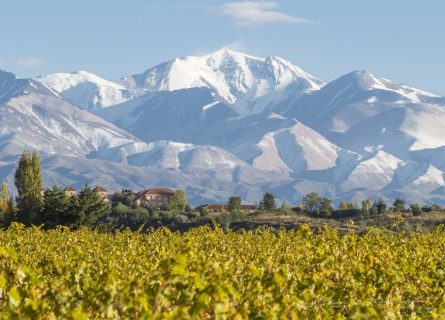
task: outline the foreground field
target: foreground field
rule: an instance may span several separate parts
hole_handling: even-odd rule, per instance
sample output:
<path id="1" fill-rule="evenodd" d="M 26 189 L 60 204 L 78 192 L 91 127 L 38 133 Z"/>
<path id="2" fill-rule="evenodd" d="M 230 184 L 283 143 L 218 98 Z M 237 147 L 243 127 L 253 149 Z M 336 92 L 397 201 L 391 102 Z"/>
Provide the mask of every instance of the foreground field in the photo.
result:
<path id="1" fill-rule="evenodd" d="M 44 232 L 37 228 L 24 229 L 17 224 L 4 231 L 0 231 L 0 318 L 88 319 L 126 318 L 135 319 L 227 319 L 364 318 L 437 317 L 445 316 L 445 234 L 440 229 L 427 233 L 391 233 L 374 229 L 361 236 L 354 233 L 340 234 L 333 228 L 314 233 L 304 224 L 296 231 L 278 231 L 259 230 L 244 232 L 225 231 L 221 229 L 199 228 L 181 234 L 162 229 L 145 234 L 131 232 L 99 233 L 85 229 L 74 231 L 61 229 Z"/>

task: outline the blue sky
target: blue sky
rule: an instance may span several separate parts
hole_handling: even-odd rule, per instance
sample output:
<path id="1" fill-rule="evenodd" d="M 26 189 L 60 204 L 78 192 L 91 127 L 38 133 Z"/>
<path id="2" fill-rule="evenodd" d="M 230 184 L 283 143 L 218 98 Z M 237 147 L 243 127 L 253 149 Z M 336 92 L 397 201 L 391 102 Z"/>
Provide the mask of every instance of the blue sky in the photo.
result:
<path id="1" fill-rule="evenodd" d="M 160 62 L 179 56 L 207 53 L 226 46 L 236 50 L 260 56 L 277 55 L 287 59 L 324 81 L 330 81 L 343 74 L 358 69 L 365 69 L 387 78 L 440 94 L 445 95 L 445 64 L 444 60 L 445 44 L 445 1 L 439 0 L 418 1 L 410 0 L 356 0 L 222 1 L 205 0 L 200 1 L 98 0 L 2 0 L 0 6 L 0 68 L 12 71 L 22 77 L 26 77 L 58 71 L 87 70 L 107 78 L 118 78 L 125 74 L 139 73 Z"/>

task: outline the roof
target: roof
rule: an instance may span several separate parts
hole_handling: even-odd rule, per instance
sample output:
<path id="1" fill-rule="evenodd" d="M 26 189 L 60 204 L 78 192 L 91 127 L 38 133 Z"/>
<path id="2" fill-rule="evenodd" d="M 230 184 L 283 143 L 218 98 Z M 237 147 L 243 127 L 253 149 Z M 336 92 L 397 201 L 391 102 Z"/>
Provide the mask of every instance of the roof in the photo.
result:
<path id="1" fill-rule="evenodd" d="M 167 188 L 148 188 L 150 189 L 145 189 L 138 192 L 137 195 L 137 196 L 141 196 L 147 194 L 154 194 L 169 195 L 173 195 L 174 193 L 171 189 Z"/>
<path id="2" fill-rule="evenodd" d="M 69 186 L 65 188 L 64 187 L 64 191 L 69 192 L 75 192 L 76 190 L 71 186 Z"/>
<path id="3" fill-rule="evenodd" d="M 96 191 L 101 192 L 108 192 L 105 188 L 98 186 L 96 187 Z"/>

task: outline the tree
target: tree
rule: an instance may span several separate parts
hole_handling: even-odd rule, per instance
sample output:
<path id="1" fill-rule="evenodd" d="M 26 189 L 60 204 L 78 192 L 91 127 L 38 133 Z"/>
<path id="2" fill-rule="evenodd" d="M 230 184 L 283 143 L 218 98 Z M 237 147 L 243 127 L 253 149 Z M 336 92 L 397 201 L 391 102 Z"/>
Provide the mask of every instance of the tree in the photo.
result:
<path id="1" fill-rule="evenodd" d="M 208 209 L 205 207 L 201 207 L 199 208 L 200 216 L 203 217 L 207 217 L 208 215 Z"/>
<path id="2" fill-rule="evenodd" d="M 341 210 L 348 209 L 348 203 L 344 201 L 341 201 L 338 206 L 338 209 Z"/>
<path id="3" fill-rule="evenodd" d="M 421 208 L 420 204 L 416 203 L 412 203 L 410 206 L 411 210 L 413 215 L 418 216 L 422 214 L 423 213 L 422 206 Z"/>
<path id="4" fill-rule="evenodd" d="M 281 214 L 286 215 L 290 215 L 294 213 L 294 212 L 290 203 L 285 200 L 284 200 L 281 207 Z"/>
<path id="5" fill-rule="evenodd" d="M 322 197 L 320 204 L 319 215 L 322 217 L 330 217 L 333 209 L 332 205 L 332 201 L 330 198 L 324 197 L 323 199 Z"/>
<path id="6" fill-rule="evenodd" d="M 9 225 L 9 224 L 13 219 L 14 210 L 13 205 L 12 198 L 9 193 L 8 188 L 6 183 L 4 182 L 2 185 L 0 193 L 0 218 L 1 222 L 5 225 Z"/>
<path id="7" fill-rule="evenodd" d="M 308 194 L 303 197 L 303 201 L 305 208 L 306 212 L 310 214 L 317 215 L 319 214 L 320 207 L 322 199 L 320 195 L 315 192 L 313 192 Z"/>
<path id="8" fill-rule="evenodd" d="M 362 201 L 362 213 L 363 215 L 367 215 L 370 214 L 371 209 L 372 205 L 371 199 L 369 198 L 368 198 Z"/>
<path id="9" fill-rule="evenodd" d="M 169 199 L 167 207 L 170 210 L 178 212 L 183 212 L 185 209 L 186 204 L 187 206 L 187 196 L 185 191 L 180 189 L 179 189 L 174 192 L 173 196 Z"/>
<path id="10" fill-rule="evenodd" d="M 264 193 L 262 204 L 263 203 L 265 210 L 270 211 L 276 209 L 276 206 L 275 197 L 272 193 L 266 192 L 267 193 Z"/>
<path id="11" fill-rule="evenodd" d="M 53 186 L 52 188 L 45 190 L 43 199 L 43 203 L 41 212 L 40 217 L 40 222 L 44 224 L 48 228 L 53 228 L 59 225 L 71 226 L 74 222 L 75 217 L 74 204 L 74 198 L 68 197 L 63 189 L 57 186 Z"/>
<path id="12" fill-rule="evenodd" d="M 35 152 L 30 155 L 26 150 L 22 155 L 18 163 L 18 166 L 15 173 L 15 183 L 18 193 L 18 195 L 16 199 L 18 212 L 18 221 L 28 225 L 38 222 L 39 214 L 42 203 L 42 180 L 39 155 Z"/>
<path id="13" fill-rule="evenodd" d="M 387 206 L 386 203 L 383 198 L 380 197 L 375 204 L 375 209 L 376 207 L 377 214 L 381 215 L 385 214 Z"/>
<path id="14" fill-rule="evenodd" d="M 74 227 L 87 226 L 91 227 L 96 226 L 98 219 L 102 216 L 109 212 L 109 207 L 104 198 L 98 192 L 97 187 L 93 189 L 91 187 L 85 186 L 80 192 L 75 205 L 75 218 Z"/>
<path id="15" fill-rule="evenodd" d="M 241 197 L 237 196 L 230 196 L 228 200 L 228 211 L 231 212 L 240 211 L 241 205 Z"/>
<path id="16" fill-rule="evenodd" d="M 393 204 L 394 207 L 396 212 L 401 212 L 405 210 L 405 201 L 403 199 L 399 198 L 395 199 L 395 200 Z"/>
<path id="17" fill-rule="evenodd" d="M 441 206 L 437 204 L 432 204 L 431 209 L 433 212 L 441 212 L 443 210 Z"/>

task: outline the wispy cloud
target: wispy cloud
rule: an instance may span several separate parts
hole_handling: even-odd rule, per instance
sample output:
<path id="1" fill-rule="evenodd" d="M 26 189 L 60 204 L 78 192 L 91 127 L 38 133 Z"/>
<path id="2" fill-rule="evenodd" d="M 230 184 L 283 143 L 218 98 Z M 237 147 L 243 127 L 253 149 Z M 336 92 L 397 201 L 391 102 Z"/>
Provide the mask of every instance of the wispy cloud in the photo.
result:
<path id="1" fill-rule="evenodd" d="M 315 23 L 315 21 L 294 16 L 275 10 L 278 6 L 277 2 L 269 1 L 240 1 L 236 2 L 232 2 L 223 4 L 213 8 L 214 11 L 222 15 L 230 17 L 236 25 L 245 26 L 251 26 L 260 24 L 273 23 L 302 24 Z"/>
<path id="2" fill-rule="evenodd" d="M 16 65 L 23 67 L 31 67 L 38 66 L 42 65 L 46 63 L 46 61 L 42 59 L 32 57 L 28 57 L 28 58 L 17 59 L 13 61 Z"/>
<path id="3" fill-rule="evenodd" d="M 26 58 L 14 59 L 4 60 L 0 60 L 0 65 L 7 66 L 17 66 L 26 68 L 31 67 L 35 67 L 43 65 L 47 63 L 47 61 L 39 58 L 32 57 L 28 57 Z"/>

